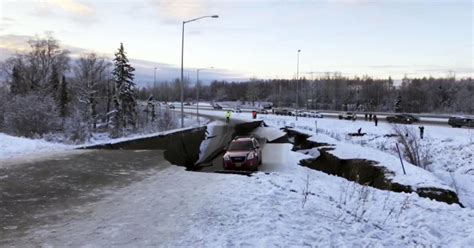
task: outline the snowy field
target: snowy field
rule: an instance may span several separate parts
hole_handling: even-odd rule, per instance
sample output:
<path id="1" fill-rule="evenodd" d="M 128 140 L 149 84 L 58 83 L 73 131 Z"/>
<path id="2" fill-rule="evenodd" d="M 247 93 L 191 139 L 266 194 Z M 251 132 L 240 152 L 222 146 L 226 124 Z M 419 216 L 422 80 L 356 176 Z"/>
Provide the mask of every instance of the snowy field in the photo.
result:
<path id="1" fill-rule="evenodd" d="M 294 117 L 269 115 L 258 115 L 258 119 L 264 120 L 269 125 L 276 127 L 290 126 L 301 132 L 313 135 L 310 139 L 319 142 L 335 143 L 345 145 L 347 149 L 343 149 L 336 155 L 346 158 L 364 158 L 382 162 L 392 161 L 384 164 L 391 166 L 396 171 L 401 171 L 395 146 L 396 138 L 383 136 L 389 134 L 394 134 L 393 125 L 383 122 L 379 122 L 377 127 L 371 122 L 361 120 L 355 121 L 340 120 L 328 118 L 319 119 L 299 117 L 297 122 Z M 460 128 L 454 128 L 447 126 L 425 125 L 424 138 L 420 144 L 430 155 L 429 173 L 436 177 L 443 184 L 457 191 L 462 203 L 466 206 L 474 208 L 474 129 Z M 251 113 L 233 113 L 232 118 L 243 120 L 251 120 Z M 215 111 L 200 111 L 203 115 L 223 117 L 225 112 Z M 360 128 L 367 134 L 361 137 L 352 137 L 346 134 L 356 132 Z M 418 125 L 406 125 L 412 129 L 418 135 Z M 372 152 L 369 148 L 377 150 Z M 405 165 L 410 164 L 404 160 Z M 346 146 L 349 144 L 354 146 Z"/>
<path id="2" fill-rule="evenodd" d="M 94 133 L 92 139 L 84 144 L 76 145 L 71 145 L 54 142 L 50 142 L 43 139 L 32 139 L 8 135 L 4 133 L 0 133 L 0 167 L 7 165 L 24 162 L 31 162 L 40 159 L 44 159 L 50 157 L 69 154 L 71 150 L 82 146 L 107 143 L 114 143 L 141 138 L 150 137 L 171 132 L 179 131 L 184 129 L 173 129 L 175 130 L 144 134 L 132 134 L 128 136 L 114 139 L 110 138 L 108 133 Z M 201 117 L 199 123 L 194 116 L 185 116 L 184 123 L 185 129 L 193 128 L 198 126 L 207 124 L 209 120 Z"/>
<path id="3" fill-rule="evenodd" d="M 29 230 L 23 238 L 17 241 L 16 246 L 27 246 L 62 247 L 66 246 L 105 247 L 113 246 L 130 247 L 158 246 L 169 247 L 338 247 L 471 247 L 474 242 L 474 213 L 472 199 L 474 170 L 473 165 L 473 133 L 467 129 L 456 129 L 445 127 L 425 126 L 425 143 L 433 149 L 433 162 L 428 173 L 446 187 L 458 189 L 466 208 L 422 198 L 416 194 L 394 193 L 356 184 L 347 180 L 300 166 L 298 161 L 311 156 L 291 151 L 291 144 L 266 144 L 262 170 L 251 177 L 227 174 L 188 172 L 184 168 L 173 166 L 128 187 L 112 191 L 99 201 L 83 206 L 82 215 L 72 216 L 55 224 Z M 372 157 L 366 152 L 357 152 L 369 149 L 394 157 L 393 140 L 382 136 L 392 132 L 390 125 L 381 122 L 377 128 L 371 123 L 363 121 L 354 122 L 329 119 L 317 119 L 317 133 L 314 119 L 300 118 L 296 123 L 292 117 L 278 117 L 270 115 L 259 115 L 268 124 L 275 127 L 292 126 L 299 131 L 315 134 L 311 139 L 348 145 L 351 149 L 342 149 L 340 156 L 357 157 Z M 360 128 L 368 135 L 356 138 L 347 136 L 347 132 L 356 132 Z M 234 119 L 248 120 L 252 117 L 249 113 L 233 114 Z M 223 117 L 224 112 L 202 110 L 202 114 Z M 265 134 L 272 135 L 277 131 Z"/>

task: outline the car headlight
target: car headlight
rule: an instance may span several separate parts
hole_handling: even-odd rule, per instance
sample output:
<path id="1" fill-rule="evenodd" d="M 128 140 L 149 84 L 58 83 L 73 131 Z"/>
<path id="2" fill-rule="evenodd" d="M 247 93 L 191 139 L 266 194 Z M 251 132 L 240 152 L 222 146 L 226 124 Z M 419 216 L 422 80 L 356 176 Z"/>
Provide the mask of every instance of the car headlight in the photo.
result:
<path id="1" fill-rule="evenodd" d="M 247 159 L 253 159 L 255 156 L 253 152 L 252 152 L 247 155 Z"/>
<path id="2" fill-rule="evenodd" d="M 225 154 L 227 155 L 224 155 L 224 160 L 229 161 L 231 160 L 229 155 Z"/>

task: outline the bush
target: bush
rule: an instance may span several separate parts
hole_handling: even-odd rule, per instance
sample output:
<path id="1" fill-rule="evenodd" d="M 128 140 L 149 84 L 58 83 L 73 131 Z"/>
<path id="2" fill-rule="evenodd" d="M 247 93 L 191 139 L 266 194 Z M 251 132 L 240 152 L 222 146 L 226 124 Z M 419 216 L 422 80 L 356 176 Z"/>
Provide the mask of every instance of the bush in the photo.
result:
<path id="1" fill-rule="evenodd" d="M 65 119 L 64 124 L 64 131 L 65 135 L 69 141 L 71 141 L 76 144 L 85 143 L 83 142 L 89 141 L 92 136 L 91 131 L 88 124 L 87 123 L 82 121 L 82 117 L 78 110 L 75 110 L 70 117 Z"/>
<path id="2" fill-rule="evenodd" d="M 405 158 L 411 163 L 415 165 L 424 169 L 429 170 L 429 165 L 431 162 L 432 155 L 428 146 L 422 147 L 421 140 L 418 136 L 416 131 L 412 128 L 410 128 L 404 125 L 394 125 L 393 128 L 397 135 L 398 141 L 401 145 L 400 149 L 401 149 Z"/>
<path id="3" fill-rule="evenodd" d="M 60 124 L 54 100 L 49 97 L 40 96 L 35 94 L 30 94 L 25 96 L 13 96 L 4 115 L 4 125 L 6 130 L 15 135 L 20 136 L 28 137 L 41 136 L 46 133 L 57 131 L 60 129 Z"/>

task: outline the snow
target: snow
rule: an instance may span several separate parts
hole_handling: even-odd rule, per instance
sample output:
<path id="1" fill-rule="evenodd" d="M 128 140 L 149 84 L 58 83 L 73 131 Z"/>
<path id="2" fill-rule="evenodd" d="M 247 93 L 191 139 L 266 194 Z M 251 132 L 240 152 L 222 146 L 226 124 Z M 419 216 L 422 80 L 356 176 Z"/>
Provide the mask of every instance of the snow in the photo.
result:
<path id="1" fill-rule="evenodd" d="M 472 209 L 463 209 L 456 205 L 450 205 L 419 197 L 415 194 L 393 193 L 366 187 L 298 165 L 298 161 L 306 155 L 288 151 L 288 146 L 275 144 L 275 155 L 286 150 L 283 161 L 270 157 L 270 163 L 279 163 L 274 172 L 258 173 L 252 177 L 224 174 L 188 172 L 183 168 L 172 166 L 142 181 L 116 191 L 100 201 L 85 207 L 86 217 L 72 217 L 56 224 L 29 231 L 27 238 L 16 241 L 18 246 L 33 244 L 40 246 L 71 246 L 102 247 L 117 246 L 138 247 L 153 246 L 176 247 L 221 247 L 225 246 L 288 247 L 314 246 L 333 247 L 387 246 L 391 247 L 430 246 L 469 247 L 474 240 L 474 213 Z"/>
<path id="2" fill-rule="evenodd" d="M 376 128 L 373 122 L 361 120 L 351 121 L 328 118 L 319 119 L 300 117 L 295 122 L 295 117 L 270 115 L 258 115 L 257 119 L 263 120 L 269 125 L 276 127 L 289 126 L 300 132 L 312 135 L 310 139 L 321 143 L 337 144 L 337 149 L 333 153 L 338 156 L 345 158 L 360 158 L 378 161 L 380 165 L 388 168 L 396 173 L 394 180 L 405 184 L 409 184 L 415 188 L 435 185 L 440 188 L 455 190 L 463 205 L 474 208 L 474 129 L 460 128 L 453 128 L 449 126 L 431 125 L 424 125 L 425 137 L 421 143 L 424 148 L 430 151 L 431 157 L 430 171 L 422 170 L 404 160 L 408 176 L 403 174 L 395 147 L 396 139 L 383 136 L 394 133 L 392 125 L 384 122 L 379 122 Z M 252 120 L 251 113 L 237 113 L 232 115 L 232 119 L 236 119 L 241 121 Z M 223 111 L 201 110 L 202 115 L 219 117 L 223 116 Z M 346 134 L 356 132 L 360 128 L 367 134 L 361 137 L 351 137 Z M 418 125 L 413 124 L 408 126 L 418 133 Z M 190 114 L 193 110 L 187 110 Z"/>
<path id="3" fill-rule="evenodd" d="M 159 135 L 165 135 L 173 132 L 177 132 L 194 128 L 205 125 L 210 121 L 202 119 L 200 124 L 196 119 L 185 115 L 184 122 L 185 128 L 176 129 L 165 131 L 146 134 L 134 134 L 124 137 L 113 139 L 109 137 L 108 133 L 96 134 L 93 139 L 85 144 L 79 145 L 69 145 L 53 142 L 49 142 L 43 139 L 32 139 L 12 136 L 0 132 L 0 167 L 15 164 L 22 162 L 30 162 L 54 156 L 62 156 L 78 152 L 72 151 L 74 149 L 92 145 L 110 143 L 112 144 L 137 139 L 142 138 L 153 137 Z"/>
<path id="4" fill-rule="evenodd" d="M 395 193 L 364 186 L 299 165 L 299 160 L 319 155 L 314 150 L 293 152 L 290 144 L 268 144 L 264 145 L 262 170 L 251 177 L 228 174 L 190 172 L 181 167 L 171 166 L 127 187 L 116 189 L 109 189 L 101 200 L 80 207 L 82 211 L 51 224 L 28 230 L 23 237 L 16 239 L 14 246 L 73 247 L 108 247 L 112 246 L 133 247 L 242 247 L 301 247 L 305 246 L 336 247 L 471 247 L 474 242 L 474 210 L 423 198 L 414 193 Z M 317 119 L 318 131 L 316 135 L 314 119 L 300 118 L 296 124 L 292 118 L 258 115 L 268 124 L 278 127 L 289 125 L 301 132 L 313 133 L 314 140 L 335 144 L 337 156 L 368 158 L 376 160 L 399 173 L 399 169 L 395 154 L 388 148 L 393 140 L 382 136 L 391 130 L 391 126 L 381 123 L 375 128 L 372 123 L 361 121 L 354 122 L 325 119 Z M 418 182 L 423 184 L 447 182 L 446 173 L 451 170 L 463 177 L 458 186 L 464 184 L 466 192 L 472 192 L 472 143 L 466 129 L 454 129 L 426 125 L 427 141 L 433 145 L 435 161 L 432 165 L 432 175 L 425 171 Z M 356 132 L 361 126 L 368 134 L 363 137 L 346 137 L 346 132 Z M 397 180 L 414 180 L 415 173 L 421 172 L 409 167 L 408 176 Z M 232 118 L 240 120 L 250 120 L 251 114 L 234 114 Z M 221 111 L 202 111 L 207 115 L 223 116 Z M 265 134 L 276 132 L 265 130 Z M 456 148 L 464 148 L 455 153 Z"/>
<path id="5" fill-rule="evenodd" d="M 264 138 L 268 141 L 271 142 L 286 135 L 287 134 L 283 131 L 278 129 L 272 128 L 259 127 L 252 132 L 258 137 Z"/>
<path id="6" fill-rule="evenodd" d="M 30 161 L 39 157 L 51 156 L 51 155 L 63 153 L 68 150 L 72 148 L 73 146 L 56 143 L 48 142 L 42 139 L 31 139 L 19 137 L 11 136 L 0 132 L 0 167 L 10 164 L 14 162 L 23 161 Z"/>

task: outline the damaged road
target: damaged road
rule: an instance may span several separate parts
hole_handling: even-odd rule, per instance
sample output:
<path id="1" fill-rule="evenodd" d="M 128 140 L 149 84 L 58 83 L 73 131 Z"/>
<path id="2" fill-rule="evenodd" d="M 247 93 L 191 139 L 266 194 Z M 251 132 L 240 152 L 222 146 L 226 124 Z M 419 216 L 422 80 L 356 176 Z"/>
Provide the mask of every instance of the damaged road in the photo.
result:
<path id="1" fill-rule="evenodd" d="M 395 181 L 391 179 L 396 174 L 383 166 L 384 161 L 376 161 L 365 159 L 342 159 L 331 153 L 337 146 L 332 144 L 320 143 L 308 140 L 310 136 L 291 129 L 285 129 L 290 139 L 294 146 L 293 151 L 317 149 L 319 152 L 317 157 L 300 161 L 301 165 L 313 169 L 327 173 L 327 174 L 339 176 L 363 185 L 367 185 L 376 188 L 395 192 L 416 193 L 421 197 L 423 197 L 451 204 L 455 203 L 462 206 L 457 195 L 454 191 L 443 188 L 431 187 L 418 187 L 414 188 L 410 185 L 406 185 Z"/>

